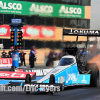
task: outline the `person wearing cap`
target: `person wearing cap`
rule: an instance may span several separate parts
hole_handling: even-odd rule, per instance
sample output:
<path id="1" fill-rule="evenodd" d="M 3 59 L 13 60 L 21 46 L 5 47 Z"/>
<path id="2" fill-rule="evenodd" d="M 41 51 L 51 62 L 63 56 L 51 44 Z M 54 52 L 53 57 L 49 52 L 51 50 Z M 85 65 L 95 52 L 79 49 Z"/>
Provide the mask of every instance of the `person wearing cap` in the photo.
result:
<path id="1" fill-rule="evenodd" d="M 30 68 L 31 68 L 35 67 L 34 63 L 36 60 L 36 52 L 37 54 L 36 49 L 34 45 L 31 49 L 30 56 Z"/>

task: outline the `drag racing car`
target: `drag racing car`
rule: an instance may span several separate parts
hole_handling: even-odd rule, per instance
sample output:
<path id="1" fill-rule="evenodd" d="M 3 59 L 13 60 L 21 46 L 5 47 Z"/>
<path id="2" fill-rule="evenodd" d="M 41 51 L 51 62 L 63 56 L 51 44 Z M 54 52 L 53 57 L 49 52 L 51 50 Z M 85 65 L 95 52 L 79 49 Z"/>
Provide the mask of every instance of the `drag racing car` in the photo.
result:
<path id="1" fill-rule="evenodd" d="M 60 86 L 60 91 L 64 90 L 64 87 L 72 86 L 81 85 L 87 85 L 95 87 L 97 87 L 99 83 L 99 72 L 98 67 L 94 65 L 90 70 L 81 70 L 77 63 L 75 56 L 69 55 L 65 55 L 67 56 L 63 56 L 60 61 L 57 67 L 53 69 L 48 73 L 44 76 L 40 78 L 38 79 L 40 80 L 36 80 L 32 82 L 32 80 L 30 74 L 27 74 L 25 80 L 25 82 L 22 82 L 18 85 L 22 86 L 26 86 L 39 85 L 39 86 L 41 85 L 52 86 L 50 85 L 56 86 Z M 15 83 L 13 82 L 10 82 L 9 86 L 10 84 L 12 87 L 13 83 L 14 83 L 15 86 Z M 48 91 L 53 94 L 56 91 Z M 29 92 L 25 91 L 27 92 L 25 93 L 29 93 L 32 91 L 27 91 Z M 40 86 L 38 89 L 40 90 Z M 16 86 L 18 83 L 17 81 Z"/>
<path id="2" fill-rule="evenodd" d="M 30 74 L 27 74 L 25 80 L 25 82 L 23 83 L 19 83 L 22 85 L 20 86 L 30 85 L 28 86 L 33 85 L 47 85 L 60 86 L 60 90 L 64 90 L 64 87 L 70 86 L 81 85 L 87 85 L 95 87 L 97 87 L 99 83 L 99 70 L 96 64 L 94 63 L 88 63 L 88 59 L 87 52 L 85 55 L 81 55 L 76 45 L 74 46 L 76 47 L 67 47 L 65 48 L 65 52 L 67 52 L 67 55 L 63 56 L 60 61 L 57 67 L 56 67 L 49 72 L 38 80 L 37 80 L 33 82 L 31 82 L 31 78 Z M 76 43 L 77 45 L 78 37 L 79 36 L 100 36 L 100 33 L 99 35 L 91 34 L 90 32 L 84 33 L 86 34 L 82 34 L 82 31 L 78 33 L 78 31 L 76 34 L 76 31 L 72 33 L 67 30 L 68 29 L 63 29 L 63 35 L 72 35 L 77 36 Z M 87 37 L 86 49 L 87 49 L 88 39 Z M 54 91 L 49 91 L 52 93 L 54 93 Z M 39 86 L 38 90 L 41 90 Z M 11 82 L 10 84 L 12 85 L 13 83 Z M 29 93 L 29 91 L 27 92 L 26 90 L 26 93 Z M 82 58 L 84 59 L 81 59 Z"/>

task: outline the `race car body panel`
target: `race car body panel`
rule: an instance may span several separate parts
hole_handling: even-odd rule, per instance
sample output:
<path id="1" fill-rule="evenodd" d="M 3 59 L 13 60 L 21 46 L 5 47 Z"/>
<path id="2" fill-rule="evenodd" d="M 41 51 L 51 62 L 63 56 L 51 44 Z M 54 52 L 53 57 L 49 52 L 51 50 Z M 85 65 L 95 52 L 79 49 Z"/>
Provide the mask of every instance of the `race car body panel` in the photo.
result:
<path id="1" fill-rule="evenodd" d="M 73 59 L 73 62 L 71 64 L 63 66 L 58 66 L 63 63 L 60 62 L 60 64 L 46 75 L 38 81 L 36 82 L 39 83 L 49 83 L 49 79 L 51 74 L 53 74 L 55 77 L 55 83 L 61 83 L 65 85 L 69 85 L 80 84 L 90 84 L 90 74 L 79 74 L 79 73 L 76 61 L 74 56 L 63 56 L 61 60 L 61 61 L 65 61 L 63 60 L 62 59 L 65 59 L 66 60 L 65 58 L 71 58 Z M 68 59 L 67 60 L 68 61 Z"/>

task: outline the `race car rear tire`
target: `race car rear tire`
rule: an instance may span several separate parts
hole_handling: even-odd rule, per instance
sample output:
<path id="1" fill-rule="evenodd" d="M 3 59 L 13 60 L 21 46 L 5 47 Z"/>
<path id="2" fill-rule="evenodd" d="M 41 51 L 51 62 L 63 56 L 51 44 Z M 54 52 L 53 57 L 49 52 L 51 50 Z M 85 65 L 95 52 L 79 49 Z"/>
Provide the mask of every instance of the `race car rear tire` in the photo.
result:
<path id="1" fill-rule="evenodd" d="M 31 83 L 31 75 L 29 74 L 27 74 L 25 79 L 25 83 Z M 31 93 L 29 92 L 31 91 L 26 91 L 27 94 Z"/>
<path id="2" fill-rule="evenodd" d="M 94 66 L 91 68 L 91 70 L 90 74 L 91 74 L 90 82 L 90 86 L 94 87 L 98 87 L 99 83 L 99 71 L 98 67 Z"/>
<path id="3" fill-rule="evenodd" d="M 25 83 L 31 83 L 31 75 L 29 74 L 27 74 L 25 79 Z"/>

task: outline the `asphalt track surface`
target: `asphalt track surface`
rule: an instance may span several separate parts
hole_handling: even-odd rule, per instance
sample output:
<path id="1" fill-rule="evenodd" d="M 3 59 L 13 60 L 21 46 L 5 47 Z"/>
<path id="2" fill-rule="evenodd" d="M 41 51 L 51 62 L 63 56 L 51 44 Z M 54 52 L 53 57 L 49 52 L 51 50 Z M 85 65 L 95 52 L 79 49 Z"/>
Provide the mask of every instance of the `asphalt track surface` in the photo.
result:
<path id="1" fill-rule="evenodd" d="M 53 95 L 49 93 L 32 93 L 28 95 L 28 94 L 20 92 L 16 93 L 17 92 L 0 92 L 0 100 L 100 100 L 100 87 L 96 88 L 84 87 L 74 87 L 70 88 L 66 88 L 64 91 L 60 92 L 57 92 L 54 94 Z"/>
<path id="2" fill-rule="evenodd" d="M 64 91 L 54 93 L 53 95 L 49 93 L 35 93 L 27 94 L 24 92 L 0 92 L 0 100 L 100 100 L 100 84 L 99 86 L 98 88 L 85 86 L 84 88 L 84 86 L 70 87 L 66 87 Z M 99 78 L 99 83 L 100 83 L 100 79 Z"/>

